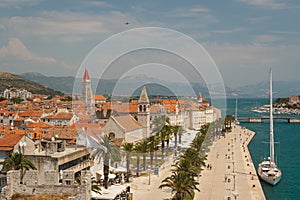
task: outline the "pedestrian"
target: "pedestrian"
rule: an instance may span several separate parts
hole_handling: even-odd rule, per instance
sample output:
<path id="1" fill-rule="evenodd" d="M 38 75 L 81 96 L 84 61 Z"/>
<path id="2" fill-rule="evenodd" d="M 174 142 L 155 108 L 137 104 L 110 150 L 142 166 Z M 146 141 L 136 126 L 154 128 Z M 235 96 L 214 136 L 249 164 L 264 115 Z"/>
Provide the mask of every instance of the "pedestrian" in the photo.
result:
<path id="1" fill-rule="evenodd" d="M 227 178 L 228 178 L 226 174 L 224 178 L 225 180 L 225 182 L 227 182 Z"/>

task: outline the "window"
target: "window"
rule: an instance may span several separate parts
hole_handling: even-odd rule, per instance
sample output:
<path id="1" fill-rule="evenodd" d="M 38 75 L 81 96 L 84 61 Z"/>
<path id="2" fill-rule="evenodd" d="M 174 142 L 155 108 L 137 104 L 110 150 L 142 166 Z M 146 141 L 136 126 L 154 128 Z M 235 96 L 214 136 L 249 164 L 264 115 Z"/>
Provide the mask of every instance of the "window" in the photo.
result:
<path id="1" fill-rule="evenodd" d="M 114 139 L 115 137 L 115 133 L 111 132 L 110 134 L 109 132 L 109 139 Z"/>
<path id="2" fill-rule="evenodd" d="M 66 180 L 66 185 L 71 185 L 71 180 Z"/>

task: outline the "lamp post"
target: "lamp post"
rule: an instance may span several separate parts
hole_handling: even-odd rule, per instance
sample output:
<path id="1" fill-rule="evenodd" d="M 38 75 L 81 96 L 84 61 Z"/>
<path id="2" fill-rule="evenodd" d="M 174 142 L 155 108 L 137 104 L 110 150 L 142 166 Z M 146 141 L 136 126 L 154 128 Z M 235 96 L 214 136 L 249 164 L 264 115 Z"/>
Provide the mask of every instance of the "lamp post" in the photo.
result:
<path id="1" fill-rule="evenodd" d="M 238 195 L 239 194 L 235 191 L 232 192 L 232 193 L 234 197 L 235 200 L 237 199 Z"/>
<path id="2" fill-rule="evenodd" d="M 237 174 L 236 175 L 235 170 L 234 166 L 235 162 L 233 159 L 232 163 L 233 165 L 233 169 L 232 173 L 234 181 L 233 190 L 234 192 L 235 190 L 235 178 Z"/>
<path id="3" fill-rule="evenodd" d="M 148 185 L 152 184 L 151 183 L 151 176 L 150 178 L 151 174 L 151 168 L 152 167 L 148 166 L 148 170 L 149 176 Z"/>

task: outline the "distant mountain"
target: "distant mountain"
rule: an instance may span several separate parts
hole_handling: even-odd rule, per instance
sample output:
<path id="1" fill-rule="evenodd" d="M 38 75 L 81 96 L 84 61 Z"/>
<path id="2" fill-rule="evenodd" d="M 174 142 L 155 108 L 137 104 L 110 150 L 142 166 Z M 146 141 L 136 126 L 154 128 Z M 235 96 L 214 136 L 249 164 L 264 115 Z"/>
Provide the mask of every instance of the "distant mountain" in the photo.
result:
<path id="1" fill-rule="evenodd" d="M 192 83 L 189 85 L 186 83 L 170 82 L 143 75 L 133 75 L 125 78 L 119 82 L 115 79 L 92 79 L 92 88 L 96 89 L 96 93 L 101 94 L 127 95 L 129 94 L 136 95 L 140 93 L 142 85 L 147 84 L 147 90 L 149 95 L 158 96 L 174 96 L 174 92 L 178 96 L 187 96 L 191 95 L 191 87 L 195 93 L 201 92 L 204 97 L 210 98 L 210 93 L 208 90 L 207 86 L 201 83 Z M 81 79 L 76 79 L 76 83 L 75 78 L 71 76 L 59 77 L 47 76 L 37 73 L 26 73 L 19 75 L 25 78 L 65 93 L 73 93 L 74 81 L 76 85 L 75 93 L 81 94 Z M 236 93 L 239 98 L 268 98 L 269 84 L 267 81 L 256 84 L 238 87 L 236 90 L 225 86 L 226 92 L 226 96 L 229 98 L 235 98 Z M 281 97 L 287 97 L 291 95 L 300 95 L 300 81 L 291 82 L 279 81 L 274 81 L 273 86 L 274 98 Z M 211 86 L 214 90 L 214 94 L 218 95 L 218 92 L 222 85 L 215 84 L 217 85 Z M 176 88 L 176 91 L 171 91 L 171 87 Z M 130 91 L 134 89 L 134 92 Z"/>
<path id="2" fill-rule="evenodd" d="M 73 86 L 75 78 L 71 76 L 58 77 L 50 76 L 46 76 L 42 74 L 34 72 L 27 72 L 29 73 L 24 73 L 19 75 L 24 78 L 38 83 L 42 85 L 46 86 L 55 90 L 60 91 L 64 93 L 72 93 Z"/>
<path id="3" fill-rule="evenodd" d="M 273 81 L 273 94 L 274 98 L 284 97 L 288 97 L 292 95 L 300 95 L 300 81 Z M 260 98 L 268 98 L 269 96 L 269 83 L 270 82 L 266 81 L 265 82 L 261 82 L 256 84 L 244 86 L 237 88 L 240 97 L 241 96 L 246 95 L 251 97 Z"/>
<path id="4" fill-rule="evenodd" d="M 149 95 L 158 96 L 174 96 L 174 92 L 180 96 L 191 95 L 191 87 L 194 89 L 195 93 L 201 92 L 205 96 L 209 95 L 208 91 L 205 86 L 198 83 L 191 83 L 191 86 L 183 83 L 174 83 L 161 80 L 143 75 L 135 75 L 133 76 L 129 76 L 125 78 L 120 82 L 117 82 L 120 80 L 112 79 L 92 79 L 92 87 L 94 91 L 96 88 L 96 93 L 101 94 L 127 95 L 130 94 L 135 95 L 140 92 L 140 86 L 147 84 L 147 90 Z M 72 94 L 74 89 L 74 93 L 81 93 L 81 79 L 75 79 L 75 77 L 68 76 L 64 77 L 60 77 L 46 76 L 38 73 L 31 72 L 19 75 L 25 78 L 60 91 Z M 170 88 L 176 88 L 176 91 L 171 91 Z M 137 89 L 132 91 L 135 87 Z"/>
<path id="5" fill-rule="evenodd" d="M 56 95 L 63 95 L 63 93 L 59 91 L 56 91 L 50 88 L 51 87 L 44 86 L 42 85 L 27 79 L 20 76 L 9 73 L 4 72 L 0 72 L 0 90 L 2 93 L 5 89 L 14 87 L 15 88 L 23 88 L 30 92 L 37 94 L 42 94 L 55 96 Z"/>

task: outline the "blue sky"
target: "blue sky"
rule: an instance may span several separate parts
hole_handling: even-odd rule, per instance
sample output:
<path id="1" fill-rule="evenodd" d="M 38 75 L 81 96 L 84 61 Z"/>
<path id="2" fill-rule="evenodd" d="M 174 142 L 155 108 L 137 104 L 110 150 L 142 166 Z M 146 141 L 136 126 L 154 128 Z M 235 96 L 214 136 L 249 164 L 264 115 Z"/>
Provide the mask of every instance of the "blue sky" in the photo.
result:
<path id="1" fill-rule="evenodd" d="M 85 58 L 96 45 L 113 35 L 133 28 L 152 27 L 161 27 L 176 30 L 194 39 L 206 49 L 218 67 L 226 85 L 234 88 L 240 85 L 253 84 L 267 79 L 269 68 L 273 68 L 274 80 L 299 80 L 300 68 L 300 28 L 298 20 L 300 19 L 300 2 L 296 0 L 256 0 L 196 1 L 168 0 L 160 1 L 154 0 L 150 1 L 142 0 L 119 1 L 49 0 L 0 0 L 0 70 L 19 74 L 32 71 L 54 76 L 69 75 L 74 76 Z M 168 76 L 167 71 L 164 77 Z"/>

